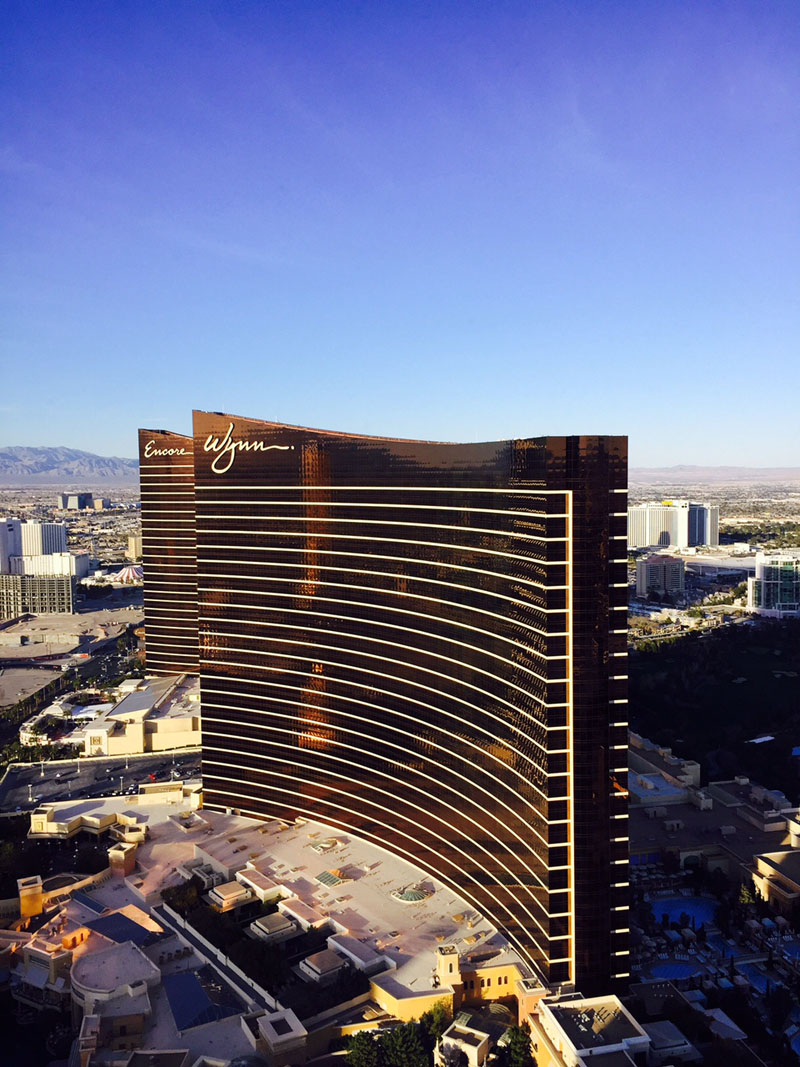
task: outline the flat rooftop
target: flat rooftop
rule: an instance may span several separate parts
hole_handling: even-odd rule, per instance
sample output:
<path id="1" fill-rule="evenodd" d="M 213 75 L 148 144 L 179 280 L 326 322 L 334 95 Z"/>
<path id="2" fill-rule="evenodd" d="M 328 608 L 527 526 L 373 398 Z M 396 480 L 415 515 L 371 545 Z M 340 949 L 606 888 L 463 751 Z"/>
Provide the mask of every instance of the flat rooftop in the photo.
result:
<path id="1" fill-rule="evenodd" d="M 574 1005 L 566 1004 L 561 1005 L 549 1004 L 550 1010 L 576 1049 L 593 1049 L 608 1045 L 616 1045 L 624 1040 L 641 1036 L 641 1031 L 635 1026 L 613 998 L 594 998 L 591 1003 L 579 1002 Z"/>
<path id="2" fill-rule="evenodd" d="M 664 818 L 649 818 L 647 813 L 650 808 L 634 805 L 629 808 L 630 847 L 632 852 L 657 852 L 663 847 L 674 849 L 703 848 L 718 845 L 741 862 L 751 864 L 754 856 L 766 852 L 780 851 L 784 846 L 789 847 L 790 837 L 788 830 L 764 831 L 739 817 L 736 808 L 726 808 L 715 805 L 713 809 L 703 811 L 686 802 L 669 804 Z M 664 819 L 679 820 L 684 824 L 681 828 L 667 831 L 664 826 Z M 732 834 L 722 834 L 722 826 L 735 828 Z"/>
<path id="3" fill-rule="evenodd" d="M 628 775 L 628 787 L 632 804 L 637 800 L 657 804 L 659 799 L 663 799 L 674 804 L 674 798 L 684 795 L 686 790 L 661 777 L 658 773 L 650 774 L 629 770 Z"/>
<path id="4" fill-rule="evenodd" d="M 146 717 L 153 709 L 170 691 L 175 685 L 175 678 L 170 676 L 164 678 L 148 679 L 138 688 L 125 695 L 108 715 L 110 719 L 138 718 Z"/>
<path id="5" fill-rule="evenodd" d="M 111 992 L 123 986 L 133 985 L 141 981 L 154 980 L 159 977 L 159 970 L 133 942 L 124 942 L 98 951 L 86 952 L 73 962 L 71 976 L 73 981 L 93 990 Z"/>
<path id="6" fill-rule="evenodd" d="M 109 797 L 52 804 L 61 820 L 77 814 L 117 813 L 130 804 L 140 818 L 144 816 L 150 836 L 138 847 L 136 872 L 124 881 L 113 880 L 91 894 L 112 908 L 142 901 L 130 888 L 146 895 L 183 881 L 175 868 L 195 857 L 195 845 L 243 867 L 249 859 L 265 877 L 282 886 L 299 902 L 296 908 L 334 920 L 351 937 L 394 962 L 396 969 L 387 974 L 387 981 L 411 994 L 430 991 L 437 950 L 443 944 L 455 944 L 466 968 L 519 962 L 519 957 L 487 919 L 452 890 L 406 861 L 371 843 L 319 822 L 288 824 L 278 821 L 266 822 L 205 810 L 202 814 L 208 829 L 186 835 L 171 817 L 183 808 L 174 804 L 150 803 L 141 794 L 133 806 L 131 798 Z M 332 888 L 316 881 L 321 858 L 314 845 L 331 839 L 337 843 L 324 853 L 327 866 L 348 872 L 348 880 Z M 392 892 L 419 886 L 426 891 L 421 900 L 409 904 L 391 897 Z"/>
<path id="7" fill-rule="evenodd" d="M 789 850 L 778 852 L 762 854 L 759 858 L 790 881 L 800 884 L 800 850 Z"/>
<path id="8" fill-rule="evenodd" d="M 198 847 L 226 866 L 243 868 L 249 860 L 267 878 L 285 887 L 305 908 L 336 921 L 352 937 L 395 962 L 396 968 L 390 977 L 413 993 L 430 990 L 436 951 L 441 944 L 456 944 L 467 970 L 471 964 L 484 966 L 520 960 L 493 925 L 455 893 L 405 860 L 351 834 L 315 821 L 293 824 L 277 821 L 265 822 L 203 810 L 213 829 L 194 838 Z M 319 843 L 336 842 L 324 852 L 326 867 L 346 872 L 347 880 L 331 887 L 316 880 L 320 870 Z M 425 890 L 422 900 L 409 903 L 393 898 L 391 894 L 413 886 Z"/>

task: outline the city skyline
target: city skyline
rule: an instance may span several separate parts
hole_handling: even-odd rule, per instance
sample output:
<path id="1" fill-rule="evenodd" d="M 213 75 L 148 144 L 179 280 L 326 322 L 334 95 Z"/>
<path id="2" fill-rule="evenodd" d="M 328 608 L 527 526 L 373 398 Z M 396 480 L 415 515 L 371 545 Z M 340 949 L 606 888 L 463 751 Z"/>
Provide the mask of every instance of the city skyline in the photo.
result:
<path id="1" fill-rule="evenodd" d="M 798 51 L 800 27 L 791 4 L 757 5 L 741 1 L 730 4 L 606 5 L 501 3 L 367 8 L 352 4 L 139 6 L 124 12 L 92 3 L 11 5 L 5 11 L 9 61 L 0 85 L 7 128 L 0 159 L 6 201 L 5 362 L 37 371 L 19 375 L 0 405 L 4 441 L 131 456 L 139 423 L 187 432 L 185 406 L 262 413 L 286 423 L 466 441 L 586 432 L 629 435 L 633 467 L 685 463 L 781 466 L 797 464 L 792 390 L 772 391 L 769 405 L 744 407 L 745 389 L 768 374 L 790 382 L 798 334 Z M 727 432 L 746 416 L 748 434 Z"/>

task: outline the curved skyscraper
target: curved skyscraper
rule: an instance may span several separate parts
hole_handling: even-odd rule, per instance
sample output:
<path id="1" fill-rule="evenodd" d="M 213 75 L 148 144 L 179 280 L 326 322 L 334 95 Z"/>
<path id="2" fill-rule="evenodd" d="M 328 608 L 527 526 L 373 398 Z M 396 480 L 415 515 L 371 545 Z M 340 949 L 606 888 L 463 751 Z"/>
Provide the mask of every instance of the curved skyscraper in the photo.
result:
<path id="1" fill-rule="evenodd" d="M 192 438 L 162 430 L 139 430 L 139 456 L 142 511 L 142 554 L 145 571 L 144 603 L 146 627 L 146 662 L 148 671 L 157 674 L 197 673 L 197 614 L 194 497 L 194 463 Z"/>
<path id="2" fill-rule="evenodd" d="M 605 437 L 543 438 L 467 445 L 395 440 L 307 429 L 196 411 L 194 453 L 199 662 L 203 716 L 203 770 L 205 806 L 265 818 L 311 818 L 348 830 L 403 855 L 453 888 L 500 929 L 547 983 L 574 982 L 585 994 L 601 989 L 627 968 L 626 689 L 626 439 Z"/>

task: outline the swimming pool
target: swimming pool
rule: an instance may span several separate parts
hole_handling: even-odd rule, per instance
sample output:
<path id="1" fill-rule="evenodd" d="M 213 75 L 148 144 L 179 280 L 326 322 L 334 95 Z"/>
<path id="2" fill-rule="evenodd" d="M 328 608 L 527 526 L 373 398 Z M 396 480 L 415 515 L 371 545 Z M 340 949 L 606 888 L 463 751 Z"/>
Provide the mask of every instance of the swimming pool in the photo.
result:
<path id="1" fill-rule="evenodd" d="M 651 905 L 656 922 L 661 924 L 663 915 L 667 913 L 669 922 L 678 922 L 681 914 L 685 913 L 694 919 L 696 927 L 713 922 L 717 904 L 716 899 L 705 897 L 691 897 L 677 896 L 651 900 Z"/>
<path id="2" fill-rule="evenodd" d="M 701 972 L 698 966 L 695 962 L 673 961 L 671 960 L 653 964 L 649 969 L 652 976 L 665 979 L 679 979 L 688 977 Z"/>
<path id="3" fill-rule="evenodd" d="M 796 941 L 783 941 L 780 946 L 780 950 L 784 952 L 789 956 L 794 959 L 800 958 L 800 942 Z"/>
<path id="4" fill-rule="evenodd" d="M 707 945 L 719 953 L 725 958 L 736 957 L 745 953 L 746 950 L 737 945 L 729 945 L 723 935 L 719 933 L 712 933 L 707 935 L 706 941 Z"/>
<path id="5" fill-rule="evenodd" d="M 751 962 L 736 965 L 736 969 L 747 978 L 751 985 L 759 992 L 765 994 L 769 982 L 770 987 L 774 988 L 782 983 L 774 977 L 771 979 L 760 969 L 758 965 Z"/>

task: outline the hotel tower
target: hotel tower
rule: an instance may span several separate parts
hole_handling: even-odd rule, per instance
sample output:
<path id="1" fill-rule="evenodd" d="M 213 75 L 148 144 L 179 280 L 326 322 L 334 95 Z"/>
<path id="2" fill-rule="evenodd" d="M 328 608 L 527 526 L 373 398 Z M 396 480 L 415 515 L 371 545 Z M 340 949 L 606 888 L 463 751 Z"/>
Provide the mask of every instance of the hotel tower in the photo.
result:
<path id="1" fill-rule="evenodd" d="M 194 412 L 194 440 L 150 430 L 140 434 L 148 671 L 201 674 L 204 804 L 262 819 L 312 818 L 363 837 L 409 860 L 451 887 L 500 930 L 547 985 L 572 984 L 588 996 L 628 973 L 628 894 L 626 660 L 626 438 L 617 437 L 549 437 L 475 444 L 408 441 L 308 429 L 206 412 Z"/>

